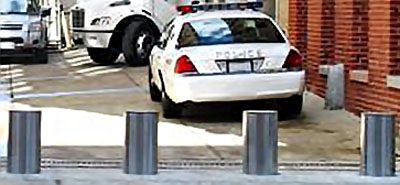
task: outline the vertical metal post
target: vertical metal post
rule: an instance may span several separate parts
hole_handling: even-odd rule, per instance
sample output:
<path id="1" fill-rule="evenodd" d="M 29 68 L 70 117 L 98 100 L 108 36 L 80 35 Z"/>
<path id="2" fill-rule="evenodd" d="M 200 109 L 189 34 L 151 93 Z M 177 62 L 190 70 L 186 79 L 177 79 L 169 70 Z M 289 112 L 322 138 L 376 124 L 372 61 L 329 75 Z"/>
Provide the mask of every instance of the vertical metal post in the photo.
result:
<path id="1" fill-rule="evenodd" d="M 275 111 L 245 111 L 243 117 L 244 150 L 243 163 L 243 172 L 247 174 L 254 175 L 274 175 L 278 174 L 278 166 L 277 162 L 278 150 L 278 113 Z"/>
<path id="2" fill-rule="evenodd" d="M 395 174 L 395 115 L 388 113 L 362 113 L 362 121 L 360 138 L 361 150 L 361 157 L 360 174 L 368 176 L 394 176 Z"/>
<path id="3" fill-rule="evenodd" d="M 41 111 L 10 111 L 9 116 L 10 116 L 9 129 L 8 149 L 7 172 L 14 174 L 36 174 L 40 173 L 41 155 Z"/>
<path id="4" fill-rule="evenodd" d="M 345 87 L 345 69 L 344 64 L 336 64 L 338 65 L 331 66 L 329 67 L 327 85 L 326 98 L 325 105 L 325 109 L 330 110 L 339 110 L 343 108 L 344 107 Z"/>
<path id="5" fill-rule="evenodd" d="M 157 165 L 158 161 L 157 146 L 158 148 L 157 139 L 157 135 L 158 113 L 152 111 L 148 112 L 140 111 L 130 111 L 126 113 L 126 129 L 125 152 L 125 158 L 124 171 L 126 174 L 147 175 L 152 175 L 157 174 Z"/>

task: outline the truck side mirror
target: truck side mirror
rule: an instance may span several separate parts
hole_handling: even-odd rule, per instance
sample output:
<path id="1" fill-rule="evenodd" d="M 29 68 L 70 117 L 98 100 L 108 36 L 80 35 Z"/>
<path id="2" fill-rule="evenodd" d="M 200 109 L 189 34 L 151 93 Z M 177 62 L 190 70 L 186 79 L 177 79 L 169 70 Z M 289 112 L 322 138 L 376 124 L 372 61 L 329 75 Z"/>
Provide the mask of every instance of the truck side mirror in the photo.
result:
<path id="1" fill-rule="evenodd" d="M 44 8 L 46 9 L 41 9 L 41 17 L 46 17 L 51 15 L 51 8 Z"/>

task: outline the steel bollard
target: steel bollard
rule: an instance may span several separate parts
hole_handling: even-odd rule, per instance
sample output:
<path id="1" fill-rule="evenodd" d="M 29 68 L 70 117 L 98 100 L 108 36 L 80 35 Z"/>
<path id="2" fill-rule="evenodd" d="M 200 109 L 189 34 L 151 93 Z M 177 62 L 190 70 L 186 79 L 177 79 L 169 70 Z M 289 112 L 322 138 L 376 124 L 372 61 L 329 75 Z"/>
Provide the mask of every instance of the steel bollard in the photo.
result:
<path id="1" fill-rule="evenodd" d="M 147 175 L 152 175 L 157 174 L 157 165 L 158 161 L 157 146 L 158 148 L 157 139 L 157 135 L 158 113 L 150 111 L 149 112 L 137 111 L 131 111 L 126 113 L 126 129 L 125 152 L 125 156 L 124 171 L 126 174 Z"/>
<path id="2" fill-rule="evenodd" d="M 278 148 L 278 113 L 275 111 L 245 111 L 243 115 L 243 123 L 244 145 L 243 168 L 243 172 L 247 174 L 254 175 L 274 175 L 278 174 L 278 166 L 277 162 Z"/>
<path id="3" fill-rule="evenodd" d="M 7 172 L 13 174 L 40 174 L 41 156 L 41 111 L 10 111 L 9 115 L 10 120 L 9 125 L 8 153 L 7 164 Z"/>
<path id="4" fill-rule="evenodd" d="M 360 175 L 383 177 L 382 176 L 395 176 L 395 127 L 395 115 L 388 113 L 362 113 L 362 121 L 360 139 L 361 153 Z"/>

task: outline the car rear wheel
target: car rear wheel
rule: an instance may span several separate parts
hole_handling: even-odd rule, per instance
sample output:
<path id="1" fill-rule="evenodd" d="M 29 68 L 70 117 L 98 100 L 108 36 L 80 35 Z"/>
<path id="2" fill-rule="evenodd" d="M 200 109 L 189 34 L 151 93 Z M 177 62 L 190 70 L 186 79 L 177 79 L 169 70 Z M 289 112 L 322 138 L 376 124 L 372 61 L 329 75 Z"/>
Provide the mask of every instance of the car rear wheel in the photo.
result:
<path id="1" fill-rule="evenodd" d="M 294 115 L 296 116 L 301 114 L 303 105 L 303 96 L 301 95 L 296 95 L 289 98 L 283 99 L 280 100 L 279 103 L 281 106 L 283 115 Z"/>
<path id="2" fill-rule="evenodd" d="M 149 63 L 149 57 L 152 49 L 155 44 L 156 38 L 156 34 L 151 28 L 149 24 L 143 21 L 133 21 L 126 29 L 123 37 L 122 46 L 122 50 L 126 61 L 129 65 L 134 66 L 138 66 L 145 65 Z"/>
<path id="3" fill-rule="evenodd" d="M 162 104 L 163 114 L 164 118 L 171 119 L 176 118 L 180 118 L 182 114 L 182 105 L 174 103 L 168 96 L 164 91 L 162 94 Z"/>
<path id="4" fill-rule="evenodd" d="M 152 101 L 157 102 L 161 102 L 162 97 L 162 93 L 153 81 L 153 77 L 151 67 L 149 67 L 148 77 L 149 81 L 148 80 L 150 94 L 151 98 Z"/>
<path id="5" fill-rule="evenodd" d="M 91 59 L 96 63 L 104 65 L 109 65 L 114 63 L 118 57 L 120 53 L 109 50 L 111 49 L 105 48 L 87 48 L 88 53 Z"/>

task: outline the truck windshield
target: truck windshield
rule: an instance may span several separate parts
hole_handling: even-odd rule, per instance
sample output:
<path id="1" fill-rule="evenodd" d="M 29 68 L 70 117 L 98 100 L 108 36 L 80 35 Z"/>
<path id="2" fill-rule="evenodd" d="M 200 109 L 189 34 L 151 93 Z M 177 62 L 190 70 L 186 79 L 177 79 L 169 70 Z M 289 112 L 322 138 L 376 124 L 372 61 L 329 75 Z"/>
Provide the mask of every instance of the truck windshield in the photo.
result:
<path id="1" fill-rule="evenodd" d="M 31 14 L 38 13 L 39 11 L 39 5 L 38 0 L 0 0 L 0 14 Z"/>
<path id="2" fill-rule="evenodd" d="M 179 45 L 180 47 L 184 47 L 208 45 L 226 44 L 247 43 L 285 43 L 285 40 L 277 28 L 269 19 L 261 18 L 216 18 L 212 19 L 198 20 L 186 23 L 183 25 L 181 33 L 178 39 Z"/>

